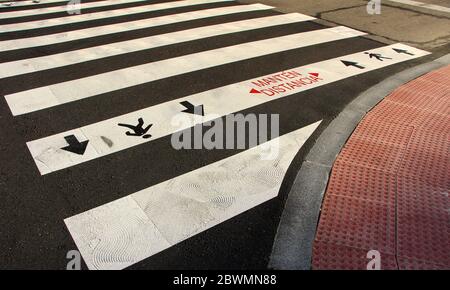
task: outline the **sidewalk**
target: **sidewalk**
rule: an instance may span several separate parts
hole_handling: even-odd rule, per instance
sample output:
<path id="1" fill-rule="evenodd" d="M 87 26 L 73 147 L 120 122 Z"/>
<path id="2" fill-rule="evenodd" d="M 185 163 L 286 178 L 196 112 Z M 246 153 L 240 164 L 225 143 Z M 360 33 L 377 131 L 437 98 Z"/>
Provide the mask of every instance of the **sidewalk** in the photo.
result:
<path id="1" fill-rule="evenodd" d="M 320 218 L 313 249 L 313 269 L 366 269 L 368 261 L 367 254 L 371 249 L 381 252 L 381 269 L 450 269 L 450 207 L 448 194 L 450 186 L 449 156 L 450 146 L 450 65 L 425 75 L 398 88 L 369 112 L 353 133 L 334 164 L 322 206 Z"/>

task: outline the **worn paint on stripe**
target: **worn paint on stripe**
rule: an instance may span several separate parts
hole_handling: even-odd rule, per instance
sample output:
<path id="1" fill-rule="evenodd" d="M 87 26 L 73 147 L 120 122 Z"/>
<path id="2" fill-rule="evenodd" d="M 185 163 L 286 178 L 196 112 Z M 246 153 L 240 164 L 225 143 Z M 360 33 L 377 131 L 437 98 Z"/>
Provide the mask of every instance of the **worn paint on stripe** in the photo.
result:
<path id="1" fill-rule="evenodd" d="M 205 38 L 209 37 L 241 32 L 256 29 L 311 20 L 311 17 L 295 13 L 258 18 L 196 28 L 153 36 L 125 41 L 73 51 L 58 54 L 4 63 L 0 63 L 0 78 L 35 72 L 60 67 L 109 57 L 143 50 Z"/>
<path id="2" fill-rule="evenodd" d="M 365 33 L 344 27 L 332 28 L 300 33 L 274 38 L 257 41 L 196 53 L 169 59 L 122 69 L 78 79 L 7 95 L 5 97 L 11 110 L 14 115 L 19 115 L 79 100 L 101 94 L 169 77 L 212 67 L 297 48 L 364 35 Z"/>
<path id="3" fill-rule="evenodd" d="M 377 53 L 392 58 L 381 61 L 370 57 L 363 52 L 356 53 L 299 67 L 222 87 L 163 103 L 103 121 L 36 140 L 27 143 L 30 152 L 41 174 L 45 174 L 88 161 L 139 145 L 207 121 L 252 107 L 277 99 L 374 70 L 423 56 L 430 53 L 415 48 L 400 44 L 393 45 L 370 50 L 371 53 Z M 147 125 L 153 124 L 150 131 L 152 138 L 148 139 L 126 136 L 125 129 L 117 125 L 118 123 L 135 124 L 139 118 L 143 118 Z M 182 126 L 175 121 L 184 107 L 179 103 L 183 101 L 187 101 L 195 105 L 203 105 L 206 113 L 204 117 L 186 114 L 186 118 L 190 118 L 190 124 Z M 74 135 L 81 141 L 90 140 L 84 155 L 74 154 L 60 149 L 67 145 L 64 136 Z M 364 69 L 344 65 L 341 60 L 353 61 L 365 67 Z M 403 49 L 415 55 L 396 53 L 392 48 Z M 103 141 L 110 140 L 110 144 Z"/>
<path id="4" fill-rule="evenodd" d="M 318 126 L 320 121 L 307 126 L 235 155 L 182 175 L 109 203 L 64 220 L 89 269 L 122 269 L 157 253 L 254 207 L 277 196 L 284 177 L 294 157 Z M 278 156 L 273 160 L 265 160 L 261 157 L 269 151 L 278 152 Z"/>
<path id="5" fill-rule="evenodd" d="M 67 5 L 62 6 L 42 8 L 38 8 L 30 10 L 23 10 L 19 11 L 5 12 L 0 14 L 0 19 L 4 19 L 22 17 L 38 15 L 42 15 L 51 13 L 64 12 L 68 11 Z M 142 2 L 148 0 L 112 0 L 108 1 L 104 1 L 83 3 L 81 0 L 80 4 L 75 7 L 81 9 L 96 8 L 105 7 L 115 5 L 130 3 L 137 3 Z M 47 3 L 43 2 L 42 4 Z"/>
<path id="6" fill-rule="evenodd" d="M 79 29 L 79 30 L 34 37 L 4 41 L 0 41 L 0 51 L 6 51 L 54 44 L 89 38 L 116 33 L 160 26 L 194 20 L 202 19 L 219 16 L 255 11 L 272 9 L 274 7 L 260 4 L 253 4 L 249 5 L 245 5 L 224 7 L 201 10 L 188 12 L 177 14 L 177 16 L 169 15 L 147 19 L 115 24 L 105 25 L 91 28 Z"/>
<path id="7" fill-rule="evenodd" d="M 1 26 L 1 32 L 9 32 L 26 30 L 46 28 L 54 26 L 70 24 L 101 19 L 110 18 L 121 16 L 130 15 L 147 12 L 168 9 L 212 3 L 225 2 L 234 1 L 232 0 L 186 0 L 182 1 L 176 1 L 164 3 L 154 4 L 128 8 L 124 8 L 106 11 L 76 15 L 72 15 L 69 17 L 61 17 L 44 20 L 33 21 L 21 23 L 10 24 Z"/>

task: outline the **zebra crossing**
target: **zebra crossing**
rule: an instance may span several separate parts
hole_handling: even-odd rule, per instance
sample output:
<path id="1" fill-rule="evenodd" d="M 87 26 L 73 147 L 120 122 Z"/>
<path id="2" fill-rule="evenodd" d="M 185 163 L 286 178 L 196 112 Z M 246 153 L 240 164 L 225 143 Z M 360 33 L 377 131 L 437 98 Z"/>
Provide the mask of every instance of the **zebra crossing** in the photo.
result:
<path id="1" fill-rule="evenodd" d="M 348 87 L 348 80 L 360 80 L 370 74 L 430 53 L 402 44 L 385 45 L 363 38 L 366 33 L 340 26 L 330 28 L 314 23 L 315 18 L 297 13 L 282 14 L 263 4 L 244 5 L 231 0 L 184 0 L 174 1 L 116 0 L 100 0 L 81 3 L 81 14 L 60 15 L 67 10 L 65 1 L 46 1 L 33 5 L 26 1 L 0 11 L 0 92 L 9 115 L 0 117 L 9 118 L 18 126 L 35 126 L 35 130 L 24 130 L 24 151 L 35 165 L 34 177 L 48 183 L 68 182 L 75 177 L 88 182 L 89 189 L 72 200 L 81 202 L 63 216 L 57 223 L 63 222 L 89 269 L 122 269 L 133 265 L 277 197 L 289 168 L 294 166 L 297 152 L 331 115 L 320 110 L 319 100 L 347 98 L 338 94 Z M 237 113 L 280 114 L 280 135 L 245 150 L 175 150 L 168 139 L 176 133 L 200 125 L 204 125 Z M 112 172 L 117 176 L 116 192 L 104 191 L 89 179 L 91 174 L 105 179 Z M 198 157 L 198 161 L 181 165 L 182 153 Z M 263 159 L 260 154 L 273 150 L 279 152 L 274 159 Z M 181 116 L 189 121 L 181 124 L 175 120 Z M 140 132 L 130 133 L 126 128 L 139 128 Z M 116 5 L 127 4 L 126 8 L 115 9 Z M 201 106 L 201 114 L 191 110 Z M 136 179 L 140 185 L 130 184 Z"/>
<path id="2" fill-rule="evenodd" d="M 71 6 L 61 6 L 41 8 L 34 9 L 27 11 L 14 11 L 2 13 L 1 19 L 6 19 L 10 18 L 23 17 L 38 15 L 48 14 L 58 12 L 65 12 L 70 11 Z M 92 2 L 84 3 L 80 2 L 77 8 L 81 10 L 90 8 L 94 8 L 111 6 L 111 4 L 117 5 L 121 4 L 134 3 L 144 2 L 146 0 L 118 0 L 113 3 L 107 2 Z"/>
<path id="3" fill-rule="evenodd" d="M 171 15 L 158 17 L 147 19 L 107 25 L 90 28 L 80 29 L 79 30 L 26 38 L 14 40 L 5 40 L 0 43 L 2 51 L 12 50 L 54 44 L 86 39 L 92 37 L 136 30 L 146 28 L 166 25 L 205 18 L 254 11 L 258 11 L 272 8 L 270 6 L 258 4 L 248 5 L 244 7 L 235 6 L 215 8 L 188 12 L 178 14 L 176 18 Z M 304 15 L 305 19 L 311 20 L 312 18 Z"/>
<path id="4" fill-rule="evenodd" d="M 244 60 L 251 58 L 279 52 L 281 50 L 287 50 L 315 44 L 328 40 L 341 39 L 347 37 L 362 35 L 350 29 L 346 30 L 339 27 L 326 29 L 315 32 L 307 32 L 280 37 L 273 39 L 250 42 L 216 49 L 140 65 L 86 77 L 15 93 L 5 96 L 14 115 L 22 114 L 55 106 L 114 91 L 173 76 L 211 67 Z M 106 48 L 114 50 L 114 46 Z M 152 72 L 151 74 L 145 72 Z"/>
<path id="5" fill-rule="evenodd" d="M 182 1 L 177 1 L 174 3 L 170 3 L 149 4 L 145 6 L 141 6 L 123 9 L 112 10 L 85 14 L 75 15 L 69 18 L 65 17 L 58 17 L 47 20 L 41 20 L 8 24 L 2 25 L 2 31 L 7 32 L 14 32 L 28 30 L 47 28 L 62 25 L 74 24 L 86 21 L 93 22 L 91 21 L 128 16 L 138 15 L 144 13 L 174 8 L 198 5 L 207 3 L 228 2 L 233 0 L 184 0 Z"/>

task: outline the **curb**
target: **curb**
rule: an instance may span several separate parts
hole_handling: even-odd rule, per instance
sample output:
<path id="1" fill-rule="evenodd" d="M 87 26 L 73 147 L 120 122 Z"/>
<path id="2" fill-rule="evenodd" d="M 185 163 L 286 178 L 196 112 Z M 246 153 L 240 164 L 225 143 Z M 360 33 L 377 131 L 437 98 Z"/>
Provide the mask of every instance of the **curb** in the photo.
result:
<path id="1" fill-rule="evenodd" d="M 306 270 L 311 269 L 312 249 L 323 198 L 328 182 L 330 172 L 335 160 L 346 142 L 358 124 L 369 111 L 394 90 L 400 86 L 426 73 L 450 64 L 450 53 L 430 62 L 413 67 L 391 76 L 380 83 L 368 89 L 347 105 L 344 109 L 328 126 L 321 134 L 305 158 L 289 192 L 276 234 L 269 263 L 267 268 L 281 270 Z"/>

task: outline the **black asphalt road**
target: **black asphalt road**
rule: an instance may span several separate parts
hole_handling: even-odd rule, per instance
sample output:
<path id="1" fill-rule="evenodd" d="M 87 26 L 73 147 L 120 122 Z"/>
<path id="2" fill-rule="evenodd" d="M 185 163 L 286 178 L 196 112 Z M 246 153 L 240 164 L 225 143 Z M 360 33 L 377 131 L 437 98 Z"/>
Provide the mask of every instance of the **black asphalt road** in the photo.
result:
<path id="1" fill-rule="evenodd" d="M 170 145 L 170 136 L 69 168 L 41 176 L 26 146 L 26 142 L 130 112 L 166 101 L 271 73 L 331 58 L 379 47 L 385 44 L 360 37 L 297 49 L 181 75 L 124 89 L 24 115 L 13 117 L 4 98 L 0 99 L 0 269 L 65 269 L 67 263 L 66 252 L 77 248 L 63 222 L 66 218 L 117 199 L 239 152 L 235 150 L 174 150 Z M 298 154 L 285 178 L 278 197 L 134 265 L 129 269 L 266 269 L 273 240 L 286 196 L 304 155 L 314 143 L 315 139 L 333 118 L 359 93 L 391 75 L 425 60 L 420 59 L 382 69 L 276 100 L 241 112 L 252 113 L 280 114 L 280 135 L 323 119 L 323 123 Z M 0 80 L 0 95 L 57 83 L 130 66 L 241 43 L 324 28 L 310 21 L 203 39 L 64 67 Z M 279 14 L 273 11 L 261 11 L 199 20 L 100 37 L 93 37 L 87 40 L 0 53 L 0 62 L 45 55 L 113 42 L 214 24 Z M 52 29 L 39 29 L 22 33 L 0 33 L 0 40 L 5 40 L 79 29 L 107 23 L 115 23 L 228 5 L 236 3 L 217 3 L 167 10 L 74 25 L 62 25 Z M 0 20 L 0 25 L 10 23 L 14 20 Z M 7 8 L 0 11 L 11 11 L 19 8 Z M 95 8 L 96 12 L 110 8 Z M 50 17 L 61 16 L 53 13 Z"/>

